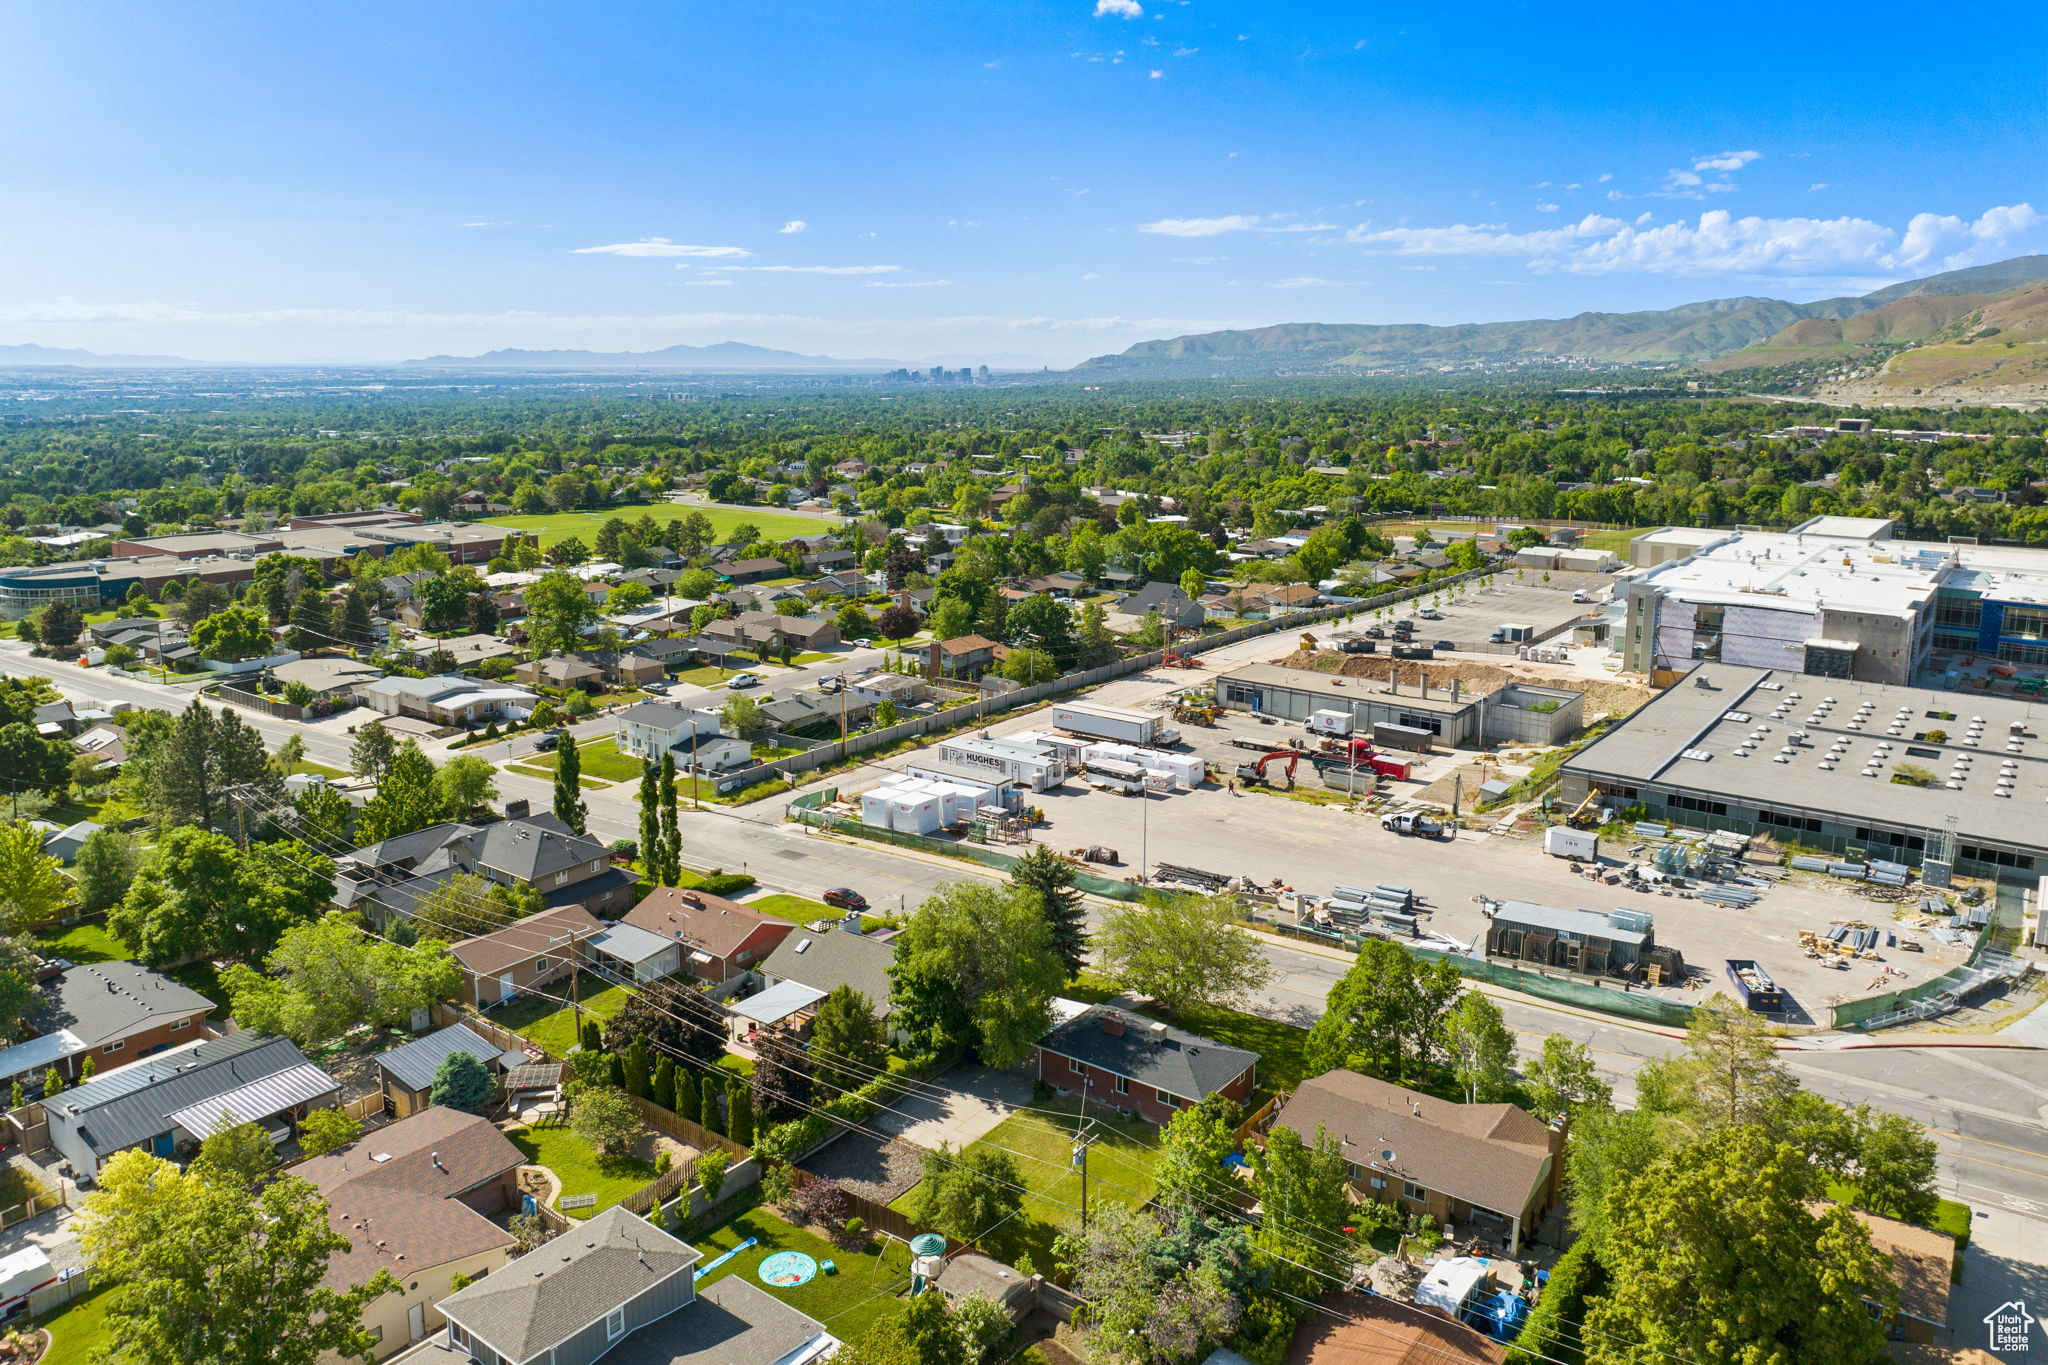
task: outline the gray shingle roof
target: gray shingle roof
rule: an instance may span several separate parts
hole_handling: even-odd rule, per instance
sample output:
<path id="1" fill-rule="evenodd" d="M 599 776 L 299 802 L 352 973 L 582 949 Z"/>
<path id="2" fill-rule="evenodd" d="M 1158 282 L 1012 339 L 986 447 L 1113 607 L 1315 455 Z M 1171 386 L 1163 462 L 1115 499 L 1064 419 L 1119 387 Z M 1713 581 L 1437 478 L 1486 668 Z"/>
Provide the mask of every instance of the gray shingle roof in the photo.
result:
<path id="1" fill-rule="evenodd" d="M 1199 1100 L 1224 1088 L 1260 1059 L 1257 1053 L 1222 1045 L 1205 1038 L 1131 1014 L 1096 1005 L 1051 1030 L 1038 1044 L 1041 1048 L 1184 1099 Z M 1104 1018 L 1113 1013 L 1122 1013 L 1127 1025 L 1120 1036 L 1104 1032 Z"/>
<path id="2" fill-rule="evenodd" d="M 80 1116 L 80 1132 L 88 1149 L 103 1157 L 168 1131 L 168 1115 L 225 1094 L 250 1083 L 309 1063 L 297 1047 L 285 1038 L 242 1032 L 167 1052 L 105 1074 L 52 1098 L 50 1107 Z"/>
<path id="3" fill-rule="evenodd" d="M 378 1065 L 401 1085 L 410 1090 L 424 1090 L 430 1087 L 440 1063 L 455 1052 L 467 1052 L 488 1066 L 497 1061 L 501 1050 L 463 1024 L 454 1024 L 382 1053 L 377 1058 Z"/>
<path id="4" fill-rule="evenodd" d="M 168 978 L 128 961 L 112 961 L 69 968 L 45 985 L 45 1004 L 29 1020 L 40 1033 L 66 1028 L 90 1048 L 139 1033 L 175 1018 L 212 1011 L 212 1001 Z"/>
<path id="5" fill-rule="evenodd" d="M 624 1209 L 614 1205 L 504 1269 L 463 1289 L 440 1304 L 443 1313 L 511 1361 L 528 1361 L 669 1277 L 699 1261 L 697 1251 Z"/>
<path id="6" fill-rule="evenodd" d="M 828 1330 L 822 1325 L 736 1273 L 731 1273 L 697 1292 L 696 1302 L 632 1334 L 607 1359 L 608 1365 L 774 1365 Z"/>
<path id="7" fill-rule="evenodd" d="M 550 817 L 544 823 L 541 819 L 507 820 L 486 827 L 467 841 L 477 864 L 521 881 L 535 883 L 544 877 L 610 856 L 605 845 L 592 837 L 576 835 Z"/>
<path id="8" fill-rule="evenodd" d="M 889 968 L 894 954 L 887 943 L 835 928 L 822 932 L 800 929 L 783 940 L 759 966 L 760 971 L 779 980 L 791 980 L 829 993 L 844 984 L 867 996 L 869 1003 L 886 1017 L 891 1009 Z"/>

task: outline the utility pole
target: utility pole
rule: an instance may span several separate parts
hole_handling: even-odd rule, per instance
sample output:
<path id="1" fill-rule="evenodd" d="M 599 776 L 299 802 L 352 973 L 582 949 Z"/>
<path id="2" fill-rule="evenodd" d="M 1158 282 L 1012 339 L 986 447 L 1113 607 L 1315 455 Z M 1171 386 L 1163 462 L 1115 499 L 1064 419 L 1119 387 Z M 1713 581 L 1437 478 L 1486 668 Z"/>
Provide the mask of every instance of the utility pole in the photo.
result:
<path id="1" fill-rule="evenodd" d="M 1082 1229 L 1086 1231 L 1088 1223 L 1088 1152 L 1093 1140 L 1092 1134 L 1085 1126 L 1072 1146 L 1071 1165 L 1080 1173 L 1081 1185 L 1080 1216 Z"/>

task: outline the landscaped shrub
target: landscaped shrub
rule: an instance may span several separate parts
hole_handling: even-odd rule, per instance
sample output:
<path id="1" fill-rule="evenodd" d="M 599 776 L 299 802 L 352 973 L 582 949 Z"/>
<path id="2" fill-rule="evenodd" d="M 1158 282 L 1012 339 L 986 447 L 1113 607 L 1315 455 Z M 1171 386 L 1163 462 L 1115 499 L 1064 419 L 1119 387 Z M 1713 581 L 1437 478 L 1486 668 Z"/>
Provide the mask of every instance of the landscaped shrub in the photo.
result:
<path id="1" fill-rule="evenodd" d="M 834 1182 L 818 1179 L 795 1191 L 791 1202 L 797 1222 L 822 1226 L 829 1233 L 841 1232 L 850 1214 L 851 1204 L 846 1192 Z"/>
<path id="2" fill-rule="evenodd" d="M 1584 1359 L 1576 1324 L 1584 1320 L 1588 1300 L 1605 1287 L 1605 1272 L 1593 1255 L 1590 1241 L 1580 1240 L 1556 1262 L 1544 1291 L 1506 1356 L 1507 1365 L 1537 1365 L 1543 1361 L 1554 1361 L 1577 1365 Z"/>
<path id="3" fill-rule="evenodd" d="M 735 874 L 715 871 L 700 878 L 696 888 L 709 894 L 729 897 L 751 889 L 758 885 L 758 879 L 746 873 Z"/>

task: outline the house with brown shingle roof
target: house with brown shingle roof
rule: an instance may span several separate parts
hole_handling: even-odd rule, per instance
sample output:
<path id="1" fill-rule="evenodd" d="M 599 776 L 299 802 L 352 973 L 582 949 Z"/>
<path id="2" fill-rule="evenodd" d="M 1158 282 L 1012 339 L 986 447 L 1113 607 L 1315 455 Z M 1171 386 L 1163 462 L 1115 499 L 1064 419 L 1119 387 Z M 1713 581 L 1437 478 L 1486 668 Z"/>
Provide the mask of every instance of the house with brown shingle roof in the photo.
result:
<path id="1" fill-rule="evenodd" d="M 1285 1365 L 1500 1365 L 1506 1356 L 1501 1346 L 1470 1328 L 1417 1306 L 1372 1294 L 1346 1293 L 1329 1302 L 1327 1311 L 1307 1313 L 1291 1344 Z"/>
<path id="2" fill-rule="evenodd" d="M 679 888 L 656 888 L 625 916 L 624 923 L 678 944 L 682 950 L 681 972 L 702 980 L 720 983 L 754 970 L 797 926 L 790 922 L 765 916 L 739 903 L 709 893 Z"/>
<path id="3" fill-rule="evenodd" d="M 1891 1259 L 1899 1295 L 1897 1308 L 1886 1328 L 1889 1339 L 1919 1345 L 1935 1345 L 1947 1327 L 1948 1306 L 1957 1250 L 1954 1238 L 1941 1232 L 1852 1208 L 1850 1214 L 1865 1226 L 1875 1250 Z M 1818 1200 L 1807 1207 L 1819 1217 L 1831 1206 Z M 1879 1305 L 1869 1305 L 1874 1314 Z"/>
<path id="4" fill-rule="evenodd" d="M 1526 1234 L 1559 1197 L 1565 1135 L 1514 1104 L 1460 1104 L 1346 1070 L 1334 1070 L 1303 1082 L 1273 1116 L 1269 1127 L 1285 1126 L 1311 1142 L 1320 1128 L 1341 1146 L 1355 1192 L 1413 1214 L 1424 1213 L 1433 1225 L 1455 1220 L 1489 1230 L 1516 1255 Z"/>
<path id="5" fill-rule="evenodd" d="M 452 943 L 449 952 L 463 970 L 462 1002 L 481 1008 L 515 998 L 519 994 L 566 978 L 583 957 L 582 943 L 603 933 L 605 926 L 580 904 L 572 904 L 524 918 L 495 931 Z"/>
<path id="6" fill-rule="evenodd" d="M 376 1130 L 337 1151 L 299 1163 L 287 1172 L 313 1183 L 328 1201 L 330 1226 L 352 1243 L 352 1251 L 331 1256 L 324 1283 L 341 1291 L 364 1283 L 381 1270 L 389 1270 L 400 1282 L 400 1292 L 386 1293 L 364 1307 L 363 1323 L 377 1338 L 372 1358 L 381 1360 L 438 1330 L 444 1322 L 437 1305 L 452 1294 L 455 1275 L 473 1280 L 505 1267 L 516 1240 L 491 1218 L 517 1203 L 516 1171 L 526 1158 L 487 1118 L 434 1106 Z"/>

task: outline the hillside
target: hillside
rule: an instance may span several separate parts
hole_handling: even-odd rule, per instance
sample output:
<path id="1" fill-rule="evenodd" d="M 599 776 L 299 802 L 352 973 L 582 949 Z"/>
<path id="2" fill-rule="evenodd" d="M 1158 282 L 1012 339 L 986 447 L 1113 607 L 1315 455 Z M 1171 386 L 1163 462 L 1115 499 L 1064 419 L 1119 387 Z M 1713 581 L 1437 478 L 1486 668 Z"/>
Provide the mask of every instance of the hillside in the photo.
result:
<path id="1" fill-rule="evenodd" d="M 1138 343 L 1120 354 L 1091 358 L 1069 373 L 1078 380 L 1354 372 L 1472 361 L 1511 362 L 1566 354 L 1622 363 L 1705 362 L 1772 342 L 1801 324 L 1818 324 L 1818 331 L 1789 345 L 1845 348 L 1861 344 L 1829 329 L 1894 306 L 1899 311 L 1877 331 L 1899 328 L 1902 340 L 1927 336 L 1960 314 L 1944 300 L 1981 297 L 2030 281 L 2048 279 L 2048 257 L 2035 256 L 1903 282 L 1861 297 L 1836 298 L 1798 304 L 1756 296 L 1709 300 L 1669 309 L 1627 313 L 1584 313 L 1568 318 L 1447 325 L 1302 323 L 1208 333 Z"/>
<path id="2" fill-rule="evenodd" d="M 61 366 L 87 368 L 105 367 L 122 368 L 180 368 L 207 367 L 211 362 L 193 361 L 177 356 L 101 354 L 81 349 L 45 347 L 34 343 L 0 345 L 0 368 Z"/>
<path id="3" fill-rule="evenodd" d="M 1918 344 L 1934 339 L 1952 324 L 2000 296 L 1988 294 L 1924 294 L 1903 296 L 1878 308 L 1846 318 L 1804 317 L 1762 342 L 1704 363 L 1701 368 L 1717 373 L 1768 367 L 1832 357 L 1852 357 L 1865 348 L 1902 344 Z"/>
<path id="4" fill-rule="evenodd" d="M 2032 407 L 2048 405 L 2048 284 L 2037 284 L 1990 297 L 1960 296 L 1973 304 L 1927 336 L 1924 343 L 1895 354 L 1871 377 L 1821 386 L 1817 396 L 1833 401 L 1894 403 L 1908 398 L 1927 405 L 1996 404 Z"/>

